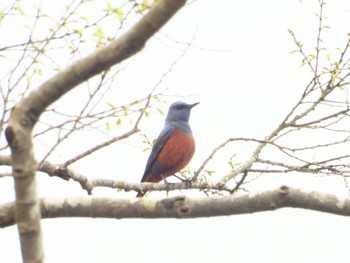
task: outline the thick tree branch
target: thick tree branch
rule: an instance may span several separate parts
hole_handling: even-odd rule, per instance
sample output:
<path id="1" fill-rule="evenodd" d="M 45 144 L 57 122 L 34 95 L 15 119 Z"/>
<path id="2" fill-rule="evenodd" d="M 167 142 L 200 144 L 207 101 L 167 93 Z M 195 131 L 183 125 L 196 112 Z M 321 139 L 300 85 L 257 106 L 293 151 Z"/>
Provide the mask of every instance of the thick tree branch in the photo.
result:
<path id="1" fill-rule="evenodd" d="M 277 209 L 289 207 L 294 208 L 300 208 L 346 216 L 350 216 L 350 199 L 343 197 L 339 197 L 331 194 L 312 191 L 305 191 L 285 186 L 282 186 L 275 190 L 262 192 L 253 194 L 247 194 L 239 196 L 231 195 L 221 197 L 197 198 L 192 198 L 180 196 L 158 200 L 146 198 L 122 199 L 99 198 L 85 197 L 76 197 L 57 199 L 44 199 L 40 200 L 40 204 L 43 218 L 76 217 L 101 218 L 190 218 L 207 217 L 242 214 L 276 210 Z M 0 206 L 0 227 L 6 227 L 14 224 L 14 203 L 7 203 Z"/>

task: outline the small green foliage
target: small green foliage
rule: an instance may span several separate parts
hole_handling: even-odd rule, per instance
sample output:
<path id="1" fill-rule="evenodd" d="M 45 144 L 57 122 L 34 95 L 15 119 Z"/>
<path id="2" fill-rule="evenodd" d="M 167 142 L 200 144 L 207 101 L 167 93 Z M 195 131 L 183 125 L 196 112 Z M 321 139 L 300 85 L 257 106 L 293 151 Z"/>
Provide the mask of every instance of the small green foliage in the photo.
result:
<path id="1" fill-rule="evenodd" d="M 293 54 L 301 51 L 297 50 L 291 50 L 293 51 L 289 52 L 289 54 Z"/>
<path id="2" fill-rule="evenodd" d="M 105 124 L 106 131 L 109 132 L 110 132 L 111 128 L 110 130 L 110 124 L 111 123 L 107 122 Z"/>
<path id="3" fill-rule="evenodd" d="M 297 53 L 304 53 L 302 52 L 303 44 L 302 45 L 300 41 L 298 41 L 294 33 L 291 29 L 288 29 L 289 34 L 292 36 L 293 42 L 297 47 L 297 49 L 296 50 L 292 50 L 290 53 L 290 54 Z M 303 65 L 306 63 L 302 62 L 302 66 Z"/>
<path id="4" fill-rule="evenodd" d="M 115 17 L 117 17 L 119 21 L 123 21 L 125 18 L 125 16 L 124 11 L 120 8 L 113 7 L 110 2 L 107 2 L 107 8 L 104 10 L 109 14 L 113 14 L 117 16 Z"/>
<path id="5" fill-rule="evenodd" d="M 237 155 L 235 152 L 230 158 L 229 156 L 228 165 L 229 165 L 231 169 L 233 169 L 237 166 L 241 164 L 238 162 L 234 162 L 233 160 Z"/>
<path id="6" fill-rule="evenodd" d="M 147 10 L 151 7 L 154 1 L 155 0 L 143 0 L 142 3 L 139 4 L 137 9 L 136 12 L 138 13 L 142 13 Z"/>
<path id="7" fill-rule="evenodd" d="M 210 176 L 211 176 L 217 172 L 213 170 L 209 170 L 205 169 L 204 172 Z"/>
<path id="8" fill-rule="evenodd" d="M 154 146 L 157 140 L 156 138 L 154 139 L 153 140 L 151 144 L 153 145 L 151 146 Z"/>
<path id="9" fill-rule="evenodd" d="M 158 108 L 155 109 L 162 115 L 164 115 L 164 111 L 162 109 Z"/>
<path id="10" fill-rule="evenodd" d="M 83 30 L 82 28 L 78 29 L 72 29 L 74 30 L 72 31 L 80 36 L 82 36 Z"/>
<path id="11" fill-rule="evenodd" d="M 142 152 L 144 152 L 148 151 L 152 149 L 151 147 L 147 147 L 143 149 Z"/>
<path id="12" fill-rule="evenodd" d="M 143 152 L 147 151 L 151 149 L 152 149 L 153 144 L 152 143 L 147 137 L 145 134 L 141 134 L 141 135 L 143 138 L 142 143 L 143 143 L 147 145 L 143 150 Z M 154 144 L 155 139 L 153 142 Z"/>
<path id="13" fill-rule="evenodd" d="M 115 105 L 111 102 L 107 102 L 107 105 L 112 109 L 116 109 Z"/>
<path id="14" fill-rule="evenodd" d="M 114 12 L 114 13 L 120 21 L 123 21 L 125 17 L 124 13 L 122 9 L 116 9 Z"/>
<path id="15" fill-rule="evenodd" d="M 25 13 L 21 6 L 20 5 L 20 1 L 18 1 L 14 7 L 13 10 L 17 11 L 20 15 L 25 15 Z"/>
<path id="16" fill-rule="evenodd" d="M 36 68 L 35 70 L 35 74 L 39 74 L 37 75 L 42 76 L 43 74 L 42 73 L 42 69 L 40 68 Z"/>
<path id="17" fill-rule="evenodd" d="M 123 107 L 123 113 L 126 117 L 127 116 L 129 112 L 127 107 Z"/>
<path id="18" fill-rule="evenodd" d="M 116 123 L 117 124 L 115 125 L 120 127 L 122 124 L 122 119 L 120 118 L 119 117 Z"/>
<path id="19" fill-rule="evenodd" d="M 229 166 L 232 168 L 233 167 L 233 163 L 231 159 L 228 161 Z"/>
<path id="20" fill-rule="evenodd" d="M 93 36 L 97 38 L 99 40 L 105 39 L 105 36 L 103 28 L 100 26 L 96 26 L 95 32 L 94 32 Z"/>
<path id="21" fill-rule="evenodd" d="M 191 170 L 190 165 L 187 165 L 185 168 L 185 172 L 189 174 L 190 175 L 191 174 Z"/>
<path id="22" fill-rule="evenodd" d="M 333 62 L 333 64 L 335 67 L 335 69 L 339 70 L 339 63 L 340 62 L 337 61 Z"/>

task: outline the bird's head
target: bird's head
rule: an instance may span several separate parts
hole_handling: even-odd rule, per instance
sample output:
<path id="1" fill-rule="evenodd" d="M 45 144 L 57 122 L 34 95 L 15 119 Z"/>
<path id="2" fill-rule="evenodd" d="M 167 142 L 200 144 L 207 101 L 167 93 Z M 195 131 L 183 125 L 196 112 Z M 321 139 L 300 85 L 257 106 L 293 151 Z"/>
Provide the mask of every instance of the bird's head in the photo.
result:
<path id="1" fill-rule="evenodd" d="M 188 121 L 190 116 L 191 109 L 195 106 L 199 104 L 199 102 L 191 104 L 187 104 L 181 101 L 178 101 L 171 104 L 167 115 L 166 121 Z"/>

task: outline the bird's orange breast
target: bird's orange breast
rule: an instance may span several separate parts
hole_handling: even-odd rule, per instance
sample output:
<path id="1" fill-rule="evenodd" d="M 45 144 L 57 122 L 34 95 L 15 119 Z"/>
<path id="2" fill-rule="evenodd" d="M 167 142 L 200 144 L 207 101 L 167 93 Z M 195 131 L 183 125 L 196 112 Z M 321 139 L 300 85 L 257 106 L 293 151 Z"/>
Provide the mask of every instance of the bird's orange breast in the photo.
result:
<path id="1" fill-rule="evenodd" d="M 157 158 L 158 163 L 160 164 L 163 169 L 163 176 L 167 176 L 172 175 L 182 169 L 189 163 L 193 156 L 195 149 L 195 144 L 194 140 L 192 136 L 182 132 L 177 129 L 176 128 L 170 136 L 169 136 L 168 140 L 160 152 Z"/>

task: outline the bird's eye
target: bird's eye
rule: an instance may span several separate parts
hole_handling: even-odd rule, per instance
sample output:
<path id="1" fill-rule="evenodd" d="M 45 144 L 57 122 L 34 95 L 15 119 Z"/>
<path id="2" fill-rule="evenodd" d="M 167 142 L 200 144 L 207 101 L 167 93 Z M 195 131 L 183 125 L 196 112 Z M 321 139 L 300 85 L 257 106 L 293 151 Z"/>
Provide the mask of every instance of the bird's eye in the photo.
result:
<path id="1" fill-rule="evenodd" d="M 184 109 L 184 106 L 180 105 L 176 107 L 177 110 L 181 110 Z"/>

